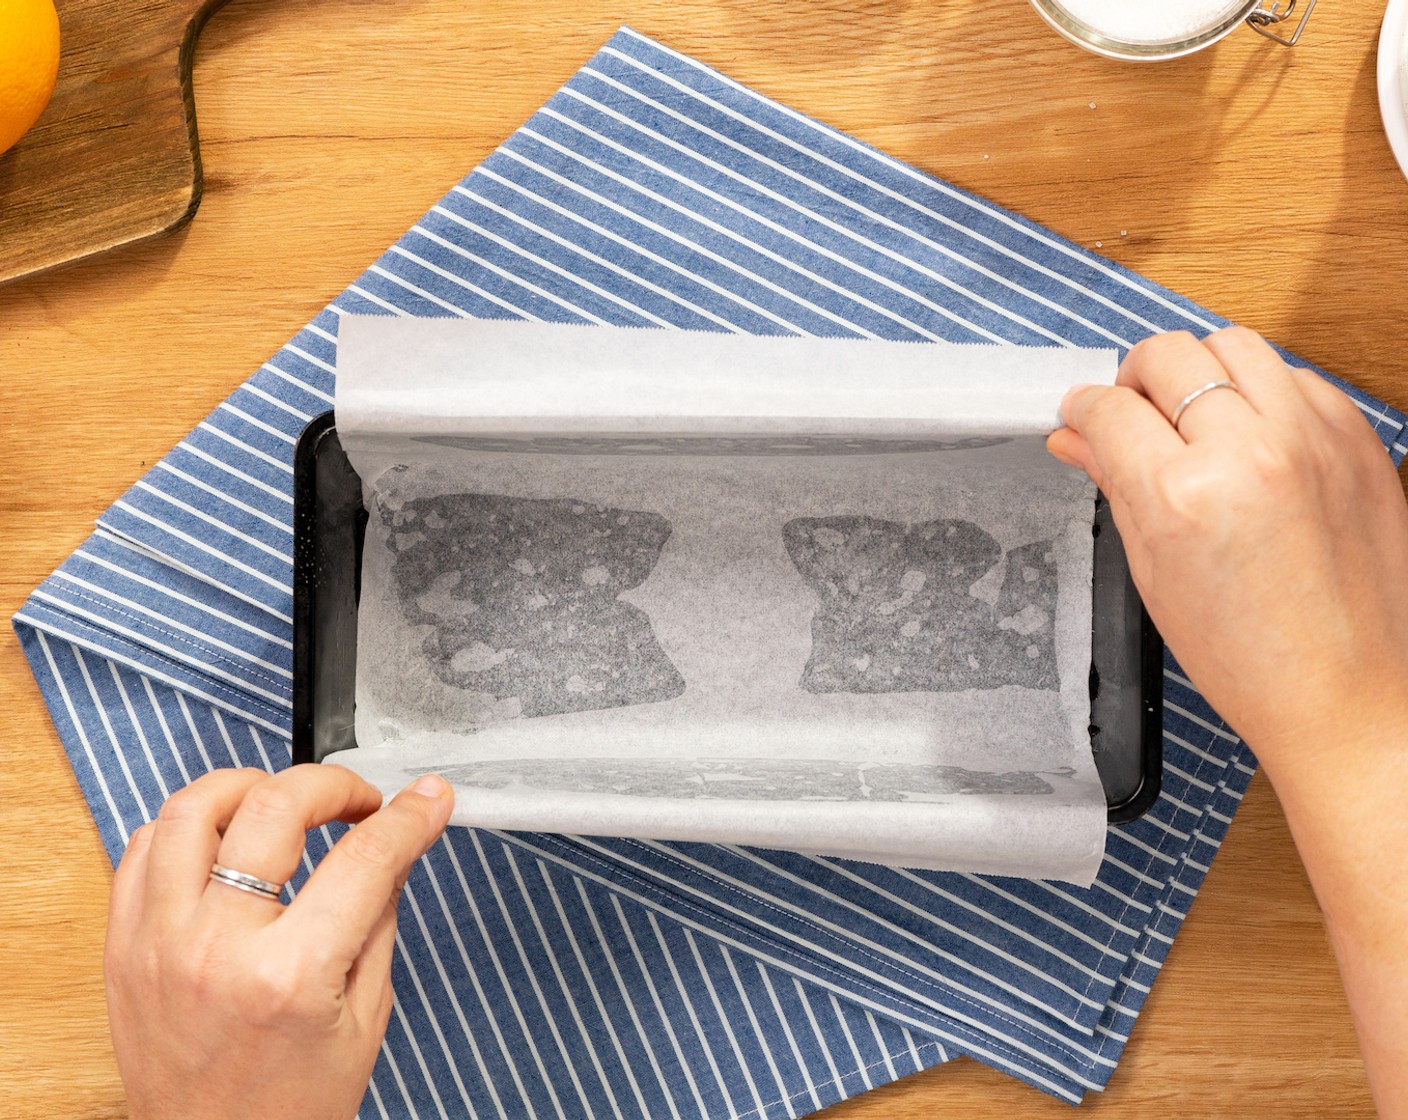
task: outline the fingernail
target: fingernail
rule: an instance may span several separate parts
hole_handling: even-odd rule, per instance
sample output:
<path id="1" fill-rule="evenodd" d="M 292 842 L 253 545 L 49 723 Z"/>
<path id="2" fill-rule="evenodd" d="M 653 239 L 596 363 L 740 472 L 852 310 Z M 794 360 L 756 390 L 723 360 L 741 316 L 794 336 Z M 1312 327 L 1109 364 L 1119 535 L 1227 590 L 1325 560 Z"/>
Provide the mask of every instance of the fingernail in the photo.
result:
<path id="1" fill-rule="evenodd" d="M 1063 405 L 1084 390 L 1094 387 L 1092 383 L 1078 383 L 1070 387 L 1063 396 L 1062 405 Z"/>
<path id="2" fill-rule="evenodd" d="M 412 792 L 430 798 L 438 798 L 444 795 L 448 788 L 446 781 L 437 774 L 427 774 L 418 779 L 410 788 Z"/>

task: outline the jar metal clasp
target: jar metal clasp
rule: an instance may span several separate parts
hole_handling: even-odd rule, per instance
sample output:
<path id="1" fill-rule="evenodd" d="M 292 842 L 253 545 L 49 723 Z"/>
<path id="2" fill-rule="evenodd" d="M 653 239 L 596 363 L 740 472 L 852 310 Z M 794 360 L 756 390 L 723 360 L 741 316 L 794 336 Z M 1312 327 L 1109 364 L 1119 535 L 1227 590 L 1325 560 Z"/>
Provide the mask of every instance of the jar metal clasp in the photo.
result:
<path id="1" fill-rule="evenodd" d="M 1294 14 L 1298 6 L 1298 0 L 1289 0 L 1283 10 L 1281 0 L 1271 0 L 1269 7 L 1265 6 L 1268 0 L 1259 0 L 1257 7 L 1247 15 L 1245 22 L 1260 34 L 1284 46 L 1294 46 L 1298 41 L 1316 4 L 1316 0 L 1307 0 L 1296 25 L 1289 35 L 1283 35 L 1274 30 Z"/>

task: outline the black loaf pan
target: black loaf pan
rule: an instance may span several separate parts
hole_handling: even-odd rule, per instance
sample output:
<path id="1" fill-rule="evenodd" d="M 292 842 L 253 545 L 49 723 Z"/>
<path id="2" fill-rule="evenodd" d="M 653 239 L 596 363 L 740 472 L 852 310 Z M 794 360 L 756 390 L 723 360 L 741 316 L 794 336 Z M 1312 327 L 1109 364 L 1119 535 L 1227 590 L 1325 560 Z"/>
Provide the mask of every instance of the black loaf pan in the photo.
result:
<path id="1" fill-rule="evenodd" d="M 362 503 L 361 482 L 341 448 L 331 411 L 314 419 L 303 432 L 296 450 L 294 469 L 293 762 L 320 762 L 336 751 L 355 747 L 354 712 L 357 618 L 362 545 L 367 516 Z M 1094 757 L 1106 794 L 1110 823 L 1124 823 L 1139 818 L 1159 796 L 1162 761 L 1162 642 L 1147 615 L 1131 579 L 1124 550 L 1105 500 L 1097 498 L 1094 522 L 1094 587 L 1091 738 Z"/>

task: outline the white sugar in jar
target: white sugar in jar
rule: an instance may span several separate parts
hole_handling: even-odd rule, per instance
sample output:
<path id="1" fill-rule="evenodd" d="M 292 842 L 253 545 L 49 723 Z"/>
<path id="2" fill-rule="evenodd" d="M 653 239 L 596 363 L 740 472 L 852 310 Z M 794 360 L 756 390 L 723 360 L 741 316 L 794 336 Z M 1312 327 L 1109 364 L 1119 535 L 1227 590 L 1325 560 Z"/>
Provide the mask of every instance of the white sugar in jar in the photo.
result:
<path id="1" fill-rule="evenodd" d="M 1087 49 L 1109 57 L 1145 61 L 1174 58 L 1194 52 L 1223 38 L 1243 22 L 1287 47 L 1296 43 L 1316 0 L 1030 0 L 1039 13 L 1063 35 Z M 1294 14 L 1299 15 L 1289 36 L 1273 30 Z"/>

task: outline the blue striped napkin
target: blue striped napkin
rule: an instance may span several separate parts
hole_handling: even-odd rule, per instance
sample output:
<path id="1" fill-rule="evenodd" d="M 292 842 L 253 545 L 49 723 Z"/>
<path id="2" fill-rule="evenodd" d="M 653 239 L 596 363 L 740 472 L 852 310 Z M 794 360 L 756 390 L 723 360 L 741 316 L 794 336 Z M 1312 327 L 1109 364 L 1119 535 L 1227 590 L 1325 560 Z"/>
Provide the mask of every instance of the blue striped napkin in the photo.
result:
<path id="1" fill-rule="evenodd" d="M 99 519 L 97 531 L 28 601 L 13 620 L 112 858 L 169 792 L 217 765 L 286 766 L 290 717 L 291 453 L 302 425 L 331 405 L 338 319 L 344 314 L 501 317 L 766 333 L 1125 347 L 1159 329 L 1215 330 L 1224 319 L 1031 223 L 894 160 L 624 28 L 537 113 Z M 1163 795 L 1142 821 L 1110 830 L 1106 861 L 1093 888 L 944 873 L 914 872 L 753 849 L 454 829 L 419 866 L 407 891 L 395 965 L 396 1007 L 362 1116 L 794 1117 L 958 1054 L 969 1054 L 1072 1102 L 1107 1084 L 1144 999 L 1253 772 L 1254 759 L 1170 662 L 1166 665 Z M 1398 462 L 1406 454 L 1405 417 L 1343 383 Z M 339 831 L 316 833 L 295 889 Z"/>

